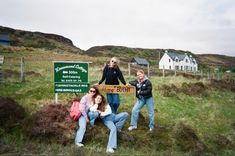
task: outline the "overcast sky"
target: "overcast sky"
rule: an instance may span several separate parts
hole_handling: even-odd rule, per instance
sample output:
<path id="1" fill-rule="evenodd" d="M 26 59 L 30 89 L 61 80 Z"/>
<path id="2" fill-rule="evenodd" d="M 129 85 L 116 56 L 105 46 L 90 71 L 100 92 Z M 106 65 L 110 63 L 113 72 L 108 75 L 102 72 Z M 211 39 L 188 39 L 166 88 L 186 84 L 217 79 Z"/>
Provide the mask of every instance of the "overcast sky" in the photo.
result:
<path id="1" fill-rule="evenodd" d="M 1 0 L 0 7 L 0 25 L 17 29 L 32 31 L 38 31 L 46 33 L 52 33 L 62 35 L 72 40 L 76 46 L 84 50 L 88 49 L 93 46 L 114 45 L 143 48 L 157 48 L 168 49 L 187 50 L 197 54 L 202 53 L 224 54 L 232 56 L 235 56 L 235 0 Z"/>

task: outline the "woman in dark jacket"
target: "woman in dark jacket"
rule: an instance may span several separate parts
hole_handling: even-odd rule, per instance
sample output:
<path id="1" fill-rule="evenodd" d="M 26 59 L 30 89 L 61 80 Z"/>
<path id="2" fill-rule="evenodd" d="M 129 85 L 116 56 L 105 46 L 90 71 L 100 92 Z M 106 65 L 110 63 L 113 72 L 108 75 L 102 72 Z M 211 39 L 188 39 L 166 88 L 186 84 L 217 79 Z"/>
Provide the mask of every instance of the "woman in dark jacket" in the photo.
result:
<path id="1" fill-rule="evenodd" d="M 105 84 L 108 85 L 119 85 L 119 79 L 125 86 L 126 84 L 126 82 L 121 71 L 118 66 L 117 61 L 118 60 L 114 57 L 110 60 L 109 64 L 106 65 L 103 70 L 103 74 L 101 79 L 98 84 L 101 84 L 105 79 Z M 107 96 L 107 100 L 111 108 L 113 113 L 116 114 L 117 112 L 117 110 L 120 104 L 120 101 L 119 94 L 115 93 L 108 93 Z"/>

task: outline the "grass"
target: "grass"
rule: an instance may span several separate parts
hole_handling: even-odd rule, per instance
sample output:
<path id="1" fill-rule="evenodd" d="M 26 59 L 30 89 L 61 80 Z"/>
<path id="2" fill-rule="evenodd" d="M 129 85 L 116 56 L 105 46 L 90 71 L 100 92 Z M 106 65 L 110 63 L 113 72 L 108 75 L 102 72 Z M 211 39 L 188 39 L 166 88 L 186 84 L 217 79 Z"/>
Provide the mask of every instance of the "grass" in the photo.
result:
<path id="1" fill-rule="evenodd" d="M 235 150 L 227 148 L 219 148 L 215 142 L 215 138 L 220 134 L 225 135 L 234 145 L 235 141 L 234 129 L 231 125 L 235 123 L 235 93 L 230 91 L 208 90 L 208 95 L 190 96 L 178 92 L 174 97 L 164 97 L 160 92 L 159 87 L 164 84 L 173 84 L 179 87 L 184 83 L 194 83 L 200 81 L 206 84 L 208 80 L 204 79 L 199 80 L 193 79 L 188 79 L 181 76 L 173 77 L 164 77 L 151 76 L 151 80 L 153 84 L 153 92 L 156 114 L 155 118 L 157 127 L 163 128 L 152 135 L 147 132 L 148 128 L 148 116 L 146 106 L 141 111 L 145 118 L 145 122 L 139 123 L 137 131 L 130 132 L 137 140 L 134 144 L 121 141 L 118 145 L 118 150 L 114 155 L 189 155 L 193 153 L 182 151 L 175 143 L 175 139 L 173 135 L 173 128 L 178 122 L 183 122 L 193 128 L 201 141 L 209 147 L 213 151 L 219 155 L 235 155 Z M 24 48 L 19 48 L 14 50 L 4 49 L 1 54 L 5 55 L 5 62 L 3 66 L 3 70 L 14 71 L 20 73 L 20 68 L 19 61 L 20 57 L 25 57 L 25 72 L 33 72 L 25 75 L 25 82 L 20 82 L 19 74 L 12 74 L 12 77 L 8 77 L 0 83 L 0 97 L 9 96 L 13 98 L 28 111 L 28 117 L 30 120 L 30 114 L 38 109 L 41 103 L 48 101 L 53 101 L 54 97 L 53 88 L 53 60 L 80 60 L 91 62 L 89 72 L 90 72 L 89 79 L 92 84 L 97 83 L 101 76 L 103 64 L 108 58 L 104 57 L 96 58 L 85 55 L 78 55 L 65 52 L 61 53 L 53 52 L 41 49 L 32 48 L 28 50 Z M 15 150 L 7 152 L 9 154 L 13 153 L 22 155 L 27 154 L 60 155 L 105 155 L 106 143 L 104 144 L 98 140 L 90 140 L 86 142 L 86 146 L 82 149 L 78 149 L 72 145 L 49 144 L 30 139 L 23 134 L 21 130 L 16 127 L 8 133 L 2 127 L 0 130 L 0 144 L 13 145 Z M 118 111 L 126 111 L 130 114 L 136 100 L 133 96 L 125 95 L 121 95 L 121 104 Z M 59 94 L 59 100 L 66 101 L 70 100 L 74 96 L 71 94 Z M 130 121 L 129 116 L 123 131 L 127 131 Z M 135 78 L 134 76 L 130 76 L 124 75 L 127 82 Z"/>

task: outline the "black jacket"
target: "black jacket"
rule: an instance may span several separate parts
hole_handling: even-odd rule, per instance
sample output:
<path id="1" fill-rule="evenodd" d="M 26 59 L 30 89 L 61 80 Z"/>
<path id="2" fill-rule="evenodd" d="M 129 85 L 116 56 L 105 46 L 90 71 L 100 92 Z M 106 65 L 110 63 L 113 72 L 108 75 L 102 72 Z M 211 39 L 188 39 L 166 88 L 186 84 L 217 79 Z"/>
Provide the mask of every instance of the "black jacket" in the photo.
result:
<path id="1" fill-rule="evenodd" d="M 118 67 L 116 68 L 111 68 L 107 65 L 106 65 L 103 71 L 103 74 L 101 79 L 98 84 L 101 84 L 105 79 L 105 84 L 110 85 L 119 85 L 119 83 L 118 78 L 125 86 L 126 84 L 126 82 L 124 78 L 122 73 Z"/>
<path id="2" fill-rule="evenodd" d="M 139 83 L 138 80 L 134 80 L 129 82 L 131 85 L 136 87 L 136 97 L 139 99 L 143 98 L 142 97 L 146 99 L 150 97 L 152 97 L 152 84 L 150 80 L 149 79 L 145 79 L 142 83 Z"/>

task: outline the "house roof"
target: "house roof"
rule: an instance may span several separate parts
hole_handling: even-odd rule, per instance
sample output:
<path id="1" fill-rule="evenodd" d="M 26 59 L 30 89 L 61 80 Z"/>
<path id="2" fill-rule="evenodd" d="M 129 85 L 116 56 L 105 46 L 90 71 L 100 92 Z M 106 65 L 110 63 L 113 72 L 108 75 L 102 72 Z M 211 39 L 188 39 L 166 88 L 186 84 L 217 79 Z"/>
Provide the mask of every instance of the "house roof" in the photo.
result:
<path id="1" fill-rule="evenodd" d="M 167 54 L 171 59 L 175 61 L 176 58 L 180 59 L 178 60 L 180 61 L 184 60 L 184 58 L 188 55 L 186 54 L 180 54 L 172 52 L 167 52 Z M 191 62 L 195 64 L 196 63 L 196 59 L 191 56 L 190 55 L 189 59 Z"/>
<path id="2" fill-rule="evenodd" d="M 10 41 L 10 36 L 5 34 L 0 34 L 0 41 Z"/>
<path id="3" fill-rule="evenodd" d="M 181 54 L 180 54 L 172 52 L 167 52 L 168 56 L 173 60 L 177 59 L 175 58 L 177 57 L 180 61 L 184 59 L 186 56 L 187 55 Z"/>
<path id="4" fill-rule="evenodd" d="M 146 59 L 134 57 L 131 61 L 131 62 L 135 62 L 139 65 L 148 65 L 149 63 Z"/>

